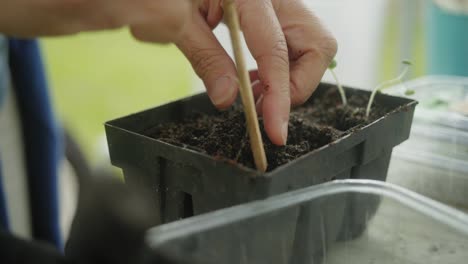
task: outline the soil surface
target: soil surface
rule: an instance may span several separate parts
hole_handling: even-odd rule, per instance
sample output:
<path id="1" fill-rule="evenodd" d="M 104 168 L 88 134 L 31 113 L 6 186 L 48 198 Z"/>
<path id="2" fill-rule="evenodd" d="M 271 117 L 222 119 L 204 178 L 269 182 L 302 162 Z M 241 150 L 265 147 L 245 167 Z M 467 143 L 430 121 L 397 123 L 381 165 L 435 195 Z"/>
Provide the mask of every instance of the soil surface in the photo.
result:
<path id="1" fill-rule="evenodd" d="M 336 89 L 330 89 L 325 93 L 319 96 L 315 96 L 304 105 L 292 111 L 289 126 L 288 144 L 282 147 L 273 145 L 264 132 L 262 119 L 260 125 L 265 147 L 268 163 L 268 172 L 295 159 L 330 143 L 364 125 L 386 114 L 388 110 L 375 105 L 369 119 L 364 118 L 368 97 L 353 95 L 349 97 L 347 106 L 342 105 L 339 94 Z M 251 168 L 255 168 L 245 124 L 244 113 L 236 107 L 228 111 L 210 115 L 196 114 L 180 123 L 163 124 L 152 128 L 144 132 L 145 135 L 176 145 L 202 152 L 220 158 L 231 160 Z"/>
<path id="2" fill-rule="evenodd" d="M 348 102 L 347 106 L 343 106 L 339 92 L 335 89 L 330 89 L 321 96 L 312 98 L 304 106 L 300 107 L 294 111 L 301 115 L 304 118 L 318 124 L 331 127 L 344 132 L 351 132 L 350 130 L 356 129 L 373 121 L 383 116 L 388 113 L 391 109 L 386 109 L 380 106 L 377 100 L 374 101 L 374 105 L 372 107 L 369 119 L 365 118 L 367 105 L 369 100 L 367 96 L 356 95 L 352 95 L 347 98 Z"/>

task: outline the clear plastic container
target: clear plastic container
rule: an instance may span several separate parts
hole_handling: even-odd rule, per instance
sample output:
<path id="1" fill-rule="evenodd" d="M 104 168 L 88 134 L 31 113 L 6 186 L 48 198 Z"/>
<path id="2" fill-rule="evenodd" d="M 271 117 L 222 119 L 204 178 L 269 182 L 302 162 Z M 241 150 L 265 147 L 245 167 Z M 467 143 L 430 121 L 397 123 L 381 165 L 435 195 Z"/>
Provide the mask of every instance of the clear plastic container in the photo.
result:
<path id="1" fill-rule="evenodd" d="M 359 180 L 345 180 L 319 185 L 273 197 L 265 200 L 233 207 L 160 226 L 149 231 L 147 235 L 147 243 L 152 250 L 186 263 L 270 263 L 348 263 L 352 264 L 373 263 L 425 264 L 438 263 L 467 263 L 468 255 L 468 215 L 405 189 L 383 182 Z M 357 237 L 340 228 L 354 222 L 355 214 L 341 214 L 338 205 L 347 203 L 351 199 L 358 199 L 363 207 L 368 204 L 371 209 L 376 200 L 381 202 L 374 216 L 374 211 L 364 212 L 363 232 Z M 302 213 L 314 211 L 314 217 L 304 218 Z"/>
<path id="2" fill-rule="evenodd" d="M 405 83 L 403 87 L 397 87 L 392 91 L 397 93 L 403 89 L 411 89 L 415 91 L 414 98 L 420 102 L 415 112 L 414 122 L 411 132 L 410 139 L 394 149 L 387 179 L 388 182 L 394 183 L 455 207 L 468 211 L 468 117 L 454 109 L 464 103 L 468 103 L 468 78 L 443 76 L 429 76 Z"/>
<path id="3" fill-rule="evenodd" d="M 427 124 L 454 128 L 466 131 L 468 132 L 468 77 L 446 76 L 427 76 L 403 83 L 403 85 L 397 86 L 389 90 L 391 94 L 402 95 L 406 89 L 414 90 L 415 94 L 409 97 L 416 100 L 420 103 L 416 109 L 414 118 L 415 122 L 423 123 Z"/>
<path id="4" fill-rule="evenodd" d="M 468 133 L 458 130 L 426 125 L 414 124 L 411 133 L 410 140 L 395 148 L 392 157 L 387 178 L 388 182 L 394 183 L 455 207 L 468 211 Z"/>
<path id="5" fill-rule="evenodd" d="M 415 122 L 411 130 L 410 139 L 403 143 L 400 148 L 422 152 L 426 152 L 447 157 L 451 159 L 456 159 L 464 161 L 468 161 L 468 132 L 445 127 L 433 126 L 422 124 Z"/>
<path id="6" fill-rule="evenodd" d="M 395 151 L 390 165 L 388 176 L 388 182 L 394 183 L 419 193 L 426 196 L 462 210 L 468 212 L 468 162 L 457 160 L 452 160 L 440 155 L 432 155 L 428 153 L 423 153 L 399 151 Z"/>

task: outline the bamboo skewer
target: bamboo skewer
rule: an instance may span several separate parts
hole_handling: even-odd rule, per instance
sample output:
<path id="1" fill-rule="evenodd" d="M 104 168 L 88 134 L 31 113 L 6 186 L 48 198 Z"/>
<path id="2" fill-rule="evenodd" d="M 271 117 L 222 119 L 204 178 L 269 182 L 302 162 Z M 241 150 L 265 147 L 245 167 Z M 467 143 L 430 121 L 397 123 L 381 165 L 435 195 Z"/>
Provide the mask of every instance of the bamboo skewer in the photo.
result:
<path id="1" fill-rule="evenodd" d="M 251 84 L 249 74 L 246 68 L 245 57 L 244 59 L 242 48 L 240 34 L 240 25 L 236 7 L 233 0 L 224 0 L 224 9 L 225 21 L 229 29 L 231 38 L 240 86 L 240 93 L 247 123 L 247 127 L 249 134 L 250 141 L 256 167 L 260 172 L 265 172 L 267 168 L 267 162 L 262 137 L 260 131 Z"/>

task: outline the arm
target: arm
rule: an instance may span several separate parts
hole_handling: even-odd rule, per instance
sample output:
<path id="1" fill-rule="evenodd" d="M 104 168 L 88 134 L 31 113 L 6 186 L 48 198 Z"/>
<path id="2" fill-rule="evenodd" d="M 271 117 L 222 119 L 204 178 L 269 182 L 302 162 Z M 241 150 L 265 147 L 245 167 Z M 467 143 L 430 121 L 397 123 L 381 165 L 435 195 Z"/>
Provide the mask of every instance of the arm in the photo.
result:
<path id="1" fill-rule="evenodd" d="M 186 23 L 191 7 L 191 0 L 161 0 L 157 1 L 151 0 L 14 0 L 14 1 L 0 1 L 0 32 L 10 36 L 21 37 L 28 37 L 51 36 L 73 34 L 84 31 L 89 31 L 118 28 L 128 26 L 136 38 L 147 41 L 160 42 L 168 42 L 176 40 Z"/>

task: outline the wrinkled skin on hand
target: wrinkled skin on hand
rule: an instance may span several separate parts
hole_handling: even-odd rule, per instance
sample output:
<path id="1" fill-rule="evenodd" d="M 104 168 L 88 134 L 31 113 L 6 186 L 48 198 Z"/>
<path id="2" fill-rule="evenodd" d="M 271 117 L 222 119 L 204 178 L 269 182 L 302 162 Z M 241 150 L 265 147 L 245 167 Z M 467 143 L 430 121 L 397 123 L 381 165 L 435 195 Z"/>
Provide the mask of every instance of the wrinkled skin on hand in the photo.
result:
<path id="1" fill-rule="evenodd" d="M 220 109 L 229 107 L 234 101 L 238 92 L 238 83 L 234 63 L 212 33 L 212 29 L 221 22 L 223 15 L 222 0 L 5 0 L 0 2 L 0 33 L 18 37 L 31 37 L 72 34 L 84 31 L 89 31 L 128 27 L 136 38 L 142 41 L 163 43 L 174 42 L 189 60 L 196 72 L 204 82 L 212 102 Z M 250 72 L 258 113 L 263 116 L 265 129 L 272 142 L 278 145 L 286 144 L 290 107 L 306 101 L 316 88 L 337 50 L 336 40 L 325 29 L 314 14 L 308 10 L 302 0 L 234 0 L 239 13 L 240 25 L 250 51 L 257 63 L 258 69 Z"/>
<path id="2" fill-rule="evenodd" d="M 304 103 L 317 87 L 322 77 L 337 51 L 337 42 L 331 35 L 320 23 L 316 16 L 308 10 L 302 0 L 235 0 L 239 15 L 241 28 L 250 51 L 257 63 L 258 69 L 250 72 L 251 81 L 255 84 L 253 88 L 259 114 L 263 115 L 265 129 L 272 142 L 278 145 L 285 145 L 287 137 L 287 126 L 289 118 L 290 107 Z M 229 107 L 235 100 L 239 89 L 236 75 L 235 64 L 212 33 L 212 29 L 221 22 L 223 15 L 222 0 L 203 0 L 199 6 L 194 6 L 192 13 L 192 21 L 188 23 L 182 36 L 176 44 L 190 61 L 196 72 L 204 82 L 209 96 L 217 107 L 221 109 Z"/>

